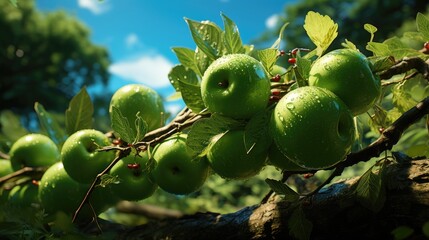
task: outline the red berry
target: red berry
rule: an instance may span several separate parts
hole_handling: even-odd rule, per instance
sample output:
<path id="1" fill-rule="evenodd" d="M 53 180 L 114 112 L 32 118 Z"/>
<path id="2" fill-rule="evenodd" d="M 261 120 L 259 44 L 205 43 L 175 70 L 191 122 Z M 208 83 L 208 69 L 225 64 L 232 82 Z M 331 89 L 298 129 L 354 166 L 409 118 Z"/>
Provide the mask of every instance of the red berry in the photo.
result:
<path id="1" fill-rule="evenodd" d="M 271 81 L 275 82 L 279 82 L 281 78 L 282 77 L 278 74 L 275 75 L 275 76 L 271 78 Z"/>
<path id="2" fill-rule="evenodd" d="M 115 139 L 111 142 L 115 145 L 120 145 L 121 144 L 121 140 L 119 139 Z"/>
<path id="3" fill-rule="evenodd" d="M 424 48 L 427 50 L 429 50 L 429 42 L 425 42 L 424 44 Z"/>
<path id="4" fill-rule="evenodd" d="M 295 64 L 296 62 L 296 58 L 289 58 L 288 61 L 290 64 Z"/>
<path id="5" fill-rule="evenodd" d="M 286 55 L 285 54 L 285 51 L 284 50 L 280 50 L 280 51 L 279 55 L 282 56 Z"/>

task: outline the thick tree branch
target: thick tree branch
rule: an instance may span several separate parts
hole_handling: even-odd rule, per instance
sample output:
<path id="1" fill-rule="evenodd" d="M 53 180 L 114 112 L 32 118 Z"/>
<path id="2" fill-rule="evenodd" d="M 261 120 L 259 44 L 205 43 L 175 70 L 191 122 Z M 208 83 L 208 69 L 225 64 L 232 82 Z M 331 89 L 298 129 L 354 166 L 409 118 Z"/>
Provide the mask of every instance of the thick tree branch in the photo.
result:
<path id="1" fill-rule="evenodd" d="M 358 178 L 339 182 L 323 189 L 302 206 L 305 216 L 313 225 L 311 239 L 343 239 L 347 238 L 360 239 L 392 239 L 391 231 L 400 226 L 407 226 L 415 230 L 414 237 L 418 239 L 423 236 L 420 230 L 425 222 L 429 220 L 429 179 L 427 175 L 429 168 L 429 159 L 422 159 L 400 164 L 392 164 L 387 167 L 389 179 L 386 190 L 386 199 L 383 208 L 378 212 L 373 212 L 365 208 L 361 204 L 354 196 L 354 188 L 358 182 Z M 221 214 L 209 212 L 183 216 L 179 218 L 169 218 L 134 227 L 128 227 L 103 221 L 101 228 L 114 229 L 117 234 L 116 239 L 202 239 L 206 240 L 215 239 L 291 239 L 289 229 L 290 217 L 294 209 L 291 204 L 281 199 L 277 195 L 273 195 L 267 203 L 246 207 L 236 212 L 228 214 Z"/>

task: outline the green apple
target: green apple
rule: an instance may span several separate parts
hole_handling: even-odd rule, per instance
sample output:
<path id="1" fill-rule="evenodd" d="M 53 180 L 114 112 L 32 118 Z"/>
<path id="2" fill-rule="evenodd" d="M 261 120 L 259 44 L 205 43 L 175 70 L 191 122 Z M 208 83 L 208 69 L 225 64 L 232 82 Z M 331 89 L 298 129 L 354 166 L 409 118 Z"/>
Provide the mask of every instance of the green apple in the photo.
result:
<path id="1" fill-rule="evenodd" d="M 83 129 L 74 133 L 66 139 L 61 150 L 61 155 L 65 170 L 76 181 L 83 183 L 91 183 L 99 173 L 103 171 L 111 162 L 115 158 L 115 153 L 112 151 L 99 151 L 100 148 L 110 145 L 110 141 L 106 135 L 99 131 L 94 129 Z"/>
<path id="2" fill-rule="evenodd" d="M 37 204 L 40 203 L 38 196 L 38 186 L 32 183 L 24 183 L 26 184 L 16 186 L 11 189 L 8 196 L 8 202 L 9 202 L 14 205 L 24 207 L 29 207 L 33 205 L 33 204 Z"/>
<path id="3" fill-rule="evenodd" d="M 208 152 L 207 157 L 214 172 L 220 176 L 227 179 L 247 179 L 259 173 L 265 165 L 269 147 L 271 144 L 271 139 L 266 138 L 262 138 L 253 146 L 252 145 L 246 146 L 245 141 L 245 130 L 231 130 L 224 134 L 220 134 L 211 139 L 212 144 Z"/>
<path id="4" fill-rule="evenodd" d="M 5 176 L 14 172 L 10 161 L 6 159 L 0 159 L 0 178 Z"/>
<path id="5" fill-rule="evenodd" d="M 28 134 L 18 139 L 12 146 L 9 153 L 12 167 L 15 171 L 20 169 L 24 167 L 46 167 L 52 165 L 60 160 L 60 152 L 58 148 L 54 142 L 50 138 L 46 136 L 41 134 L 34 133 L 32 134 Z"/>
<path id="6" fill-rule="evenodd" d="M 110 171 L 110 175 L 118 177 L 119 182 L 111 186 L 113 194 L 124 200 L 135 201 L 141 200 L 150 197 L 154 193 L 158 186 L 154 181 L 150 179 L 149 172 L 149 165 L 148 167 L 149 157 L 148 152 L 146 151 L 138 155 L 132 154 L 120 160 Z"/>
<path id="7" fill-rule="evenodd" d="M 89 185 L 80 183 L 72 179 L 65 170 L 62 162 L 58 162 L 47 169 L 40 181 L 38 195 L 42 206 L 47 214 L 54 214 L 58 212 L 63 212 L 70 216 L 75 213 L 87 192 Z M 96 187 L 90 197 L 92 209 L 87 203 L 81 211 L 79 219 L 89 219 L 93 217 L 94 209 L 96 216 L 107 209 L 107 205 L 111 203 L 111 199 L 107 197 L 103 198 L 99 195 L 103 195 L 107 188 Z M 104 195 L 109 197 L 109 194 Z"/>
<path id="8" fill-rule="evenodd" d="M 274 166 L 282 170 L 283 171 L 301 171 L 306 170 L 306 169 L 296 164 L 281 152 L 275 143 L 273 143 L 270 148 L 268 154 L 268 159 L 267 164 L 270 165 Z"/>
<path id="9" fill-rule="evenodd" d="M 327 89 L 311 86 L 306 86 L 291 91 L 284 96 L 276 105 L 269 123 L 269 129 L 274 142 L 282 153 L 297 165 L 304 168 L 311 169 L 321 169 L 329 167 L 343 160 L 350 151 L 354 140 L 354 128 L 353 117 L 348 108 L 341 99 Z"/>
<path id="10" fill-rule="evenodd" d="M 365 56 L 356 50 L 348 49 L 337 49 L 326 54 L 319 59 L 315 61 L 310 71 L 309 80 L 309 85 L 325 88 L 337 95 L 349 108 L 353 115 L 358 115 L 369 110 L 379 98 L 381 93 L 381 82 L 379 77 L 372 73 L 371 67 L 370 63 Z"/>
<path id="11" fill-rule="evenodd" d="M 187 134 L 182 133 L 178 134 L 175 134 L 156 146 L 153 151 L 153 157 L 156 162 L 155 166 L 151 173 L 154 180 L 159 186 L 163 190 L 172 194 L 181 195 L 189 194 L 198 190 L 205 182 L 209 174 L 209 164 L 205 158 L 193 158 L 189 151 L 188 153 L 186 144 Z"/>
<path id="12" fill-rule="evenodd" d="M 248 119 L 257 113 L 265 109 L 268 103 L 270 95 L 270 81 L 261 63 L 249 55 L 243 54 L 229 54 L 219 58 L 212 63 L 204 73 L 201 84 L 201 92 L 203 101 L 208 110 L 213 113 L 218 113 L 225 116 L 237 119 Z"/>
<path id="13" fill-rule="evenodd" d="M 109 110 L 110 114 L 112 113 L 112 108 L 113 106 L 119 109 L 123 116 L 127 118 L 130 124 L 131 128 L 135 129 L 136 114 L 139 112 L 143 120 L 147 123 L 148 127 L 148 131 L 156 129 L 164 125 L 165 121 L 164 108 L 163 101 L 160 95 L 153 89 L 141 84 L 130 84 L 122 87 L 117 90 L 113 95 L 111 99 Z"/>

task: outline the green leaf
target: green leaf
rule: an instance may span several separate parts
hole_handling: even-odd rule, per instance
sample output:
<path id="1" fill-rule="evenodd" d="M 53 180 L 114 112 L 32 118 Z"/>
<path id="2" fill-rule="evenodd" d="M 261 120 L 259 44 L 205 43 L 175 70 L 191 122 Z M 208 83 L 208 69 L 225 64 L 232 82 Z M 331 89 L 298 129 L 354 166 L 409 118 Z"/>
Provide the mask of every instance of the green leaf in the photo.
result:
<path id="1" fill-rule="evenodd" d="M 364 29 L 368 32 L 370 33 L 371 37 L 370 36 L 370 41 L 368 42 L 372 42 L 374 37 L 374 33 L 377 32 L 378 29 L 374 26 L 370 24 L 366 23 L 368 24 L 364 24 Z"/>
<path id="2" fill-rule="evenodd" d="M 13 142 L 20 138 L 21 137 L 29 133 L 20 123 L 20 118 L 11 111 L 9 110 L 5 110 L 1 112 L 0 117 L 0 124 L 2 132 L 9 140 Z"/>
<path id="3" fill-rule="evenodd" d="M 147 125 L 146 121 L 144 121 L 140 113 L 141 112 L 137 112 L 136 116 L 135 125 L 134 123 L 136 131 L 135 138 L 133 143 L 135 143 L 142 140 L 146 134 L 148 129 L 148 125 Z"/>
<path id="4" fill-rule="evenodd" d="M 222 44 L 222 30 L 218 26 L 211 22 L 207 21 L 199 22 L 186 18 L 185 19 L 191 32 L 192 37 L 198 48 L 206 54 L 209 59 L 213 60 L 217 59 L 222 54 L 221 50 Z"/>
<path id="5" fill-rule="evenodd" d="M 355 44 L 352 42 L 346 39 L 345 38 L 345 43 L 342 43 L 341 45 L 346 48 L 358 51 L 358 50 Z"/>
<path id="6" fill-rule="evenodd" d="M 293 69 L 295 74 L 297 83 L 299 87 L 305 86 L 308 85 L 308 81 L 309 75 L 311 68 L 311 60 L 304 58 L 300 56 L 300 52 L 298 52 L 296 56 L 296 64 Z"/>
<path id="7" fill-rule="evenodd" d="M 289 219 L 288 227 L 289 227 L 290 234 L 297 239 L 301 240 L 305 240 L 310 239 L 311 234 L 313 227 L 313 226 L 312 222 L 308 220 L 305 216 L 305 214 L 300 204 L 292 213 Z"/>
<path id="8" fill-rule="evenodd" d="M 278 50 L 275 48 L 268 48 L 266 49 L 265 49 L 257 51 L 257 54 L 260 61 L 263 66 L 268 73 L 271 72 L 272 68 L 276 62 L 278 58 Z"/>
<path id="9" fill-rule="evenodd" d="M 271 47 L 272 48 L 274 48 L 279 49 L 280 47 L 281 40 L 283 39 L 283 35 L 285 28 L 290 24 L 287 22 L 280 28 L 279 35 L 279 36 L 276 41 L 275 41 Z"/>
<path id="10" fill-rule="evenodd" d="M 243 53 L 245 52 L 239 32 L 237 25 L 229 18 L 225 15 L 226 14 L 221 13 L 221 16 L 223 20 L 225 30 L 225 34 L 223 40 L 226 50 L 226 52 L 230 54 L 239 53 Z"/>
<path id="11" fill-rule="evenodd" d="M 428 39 L 429 41 L 429 19 L 423 14 L 419 12 L 417 15 L 416 19 L 417 29 L 420 33 L 422 33 L 427 42 Z"/>
<path id="12" fill-rule="evenodd" d="M 173 51 L 176 55 L 179 61 L 183 66 L 192 70 L 197 74 L 201 76 L 203 76 L 202 75 L 199 70 L 196 63 L 195 62 L 195 51 L 191 49 L 187 48 L 179 47 L 176 47 L 172 48 Z"/>
<path id="13" fill-rule="evenodd" d="M 400 240 L 407 239 L 414 233 L 414 229 L 411 228 L 407 226 L 400 226 L 396 228 L 391 232 L 395 240 Z"/>
<path id="14" fill-rule="evenodd" d="M 298 193 L 293 190 L 286 184 L 278 180 L 271 179 L 267 178 L 269 179 L 265 179 L 265 181 L 274 192 L 279 195 L 284 195 L 284 200 L 288 202 L 294 202 L 298 200 L 300 196 Z"/>
<path id="15" fill-rule="evenodd" d="M 107 187 L 109 185 L 114 184 L 118 184 L 120 181 L 119 177 L 117 175 L 103 174 L 100 178 L 100 184 L 99 182 L 98 186 L 103 187 Z"/>
<path id="16" fill-rule="evenodd" d="M 172 68 L 168 74 L 168 78 L 170 82 L 177 92 L 181 92 L 180 86 L 180 82 L 182 82 L 194 85 L 198 85 L 199 81 L 197 76 L 194 71 L 190 70 L 192 69 L 187 68 L 183 65 L 177 65 Z"/>
<path id="17" fill-rule="evenodd" d="M 123 115 L 118 107 L 112 106 L 111 119 L 112 128 L 115 133 L 123 140 L 128 143 L 133 143 L 136 137 L 136 135 L 134 131 L 131 127 L 129 122 L 127 118 L 123 116 Z"/>
<path id="18" fill-rule="evenodd" d="M 374 212 L 378 212 L 383 207 L 385 200 L 385 191 L 382 176 L 382 168 L 377 174 L 372 171 L 374 167 L 372 167 L 364 173 L 359 180 L 355 192 L 357 198 L 362 205 L 370 210 Z"/>
<path id="19" fill-rule="evenodd" d="M 71 100 L 68 108 L 65 113 L 65 117 L 66 132 L 70 135 L 79 130 L 86 129 L 90 129 L 92 128 L 94 108 L 90 97 L 84 86 Z"/>
<path id="20" fill-rule="evenodd" d="M 260 139 L 264 139 L 263 137 L 268 134 L 268 124 L 270 117 L 269 113 L 264 111 L 254 115 L 248 122 L 245 127 L 244 137 L 244 141 L 247 152 L 249 153 Z"/>
<path id="21" fill-rule="evenodd" d="M 179 85 L 181 94 L 184 101 L 187 107 L 193 111 L 194 113 L 198 113 L 202 111 L 205 107 L 201 94 L 201 88 L 199 85 L 195 85 L 188 83 L 180 81 L 179 80 Z"/>
<path id="22" fill-rule="evenodd" d="M 396 85 L 392 90 L 392 102 L 395 107 L 402 113 L 403 113 L 414 107 L 417 103 L 417 101 L 413 99 L 413 98 L 408 90 L 407 92 L 407 86 L 409 81 L 405 81 Z"/>
<path id="23" fill-rule="evenodd" d="M 242 123 L 238 121 L 217 115 L 218 114 L 212 114 L 210 118 L 204 118 L 197 121 L 193 124 L 188 134 L 187 141 L 187 146 L 190 151 L 193 155 L 203 156 L 207 154 L 212 138 L 216 136 L 219 137 L 231 129 L 233 129 L 241 125 Z"/>
<path id="24" fill-rule="evenodd" d="M 206 70 L 214 60 L 210 59 L 204 52 L 197 47 L 195 53 L 195 61 L 197 65 L 198 71 L 200 72 L 200 76 L 204 75 L 204 73 Z"/>
<path id="25" fill-rule="evenodd" d="M 18 7 L 18 0 L 9 0 L 10 2 L 13 6 Z"/>
<path id="26" fill-rule="evenodd" d="M 41 127 L 46 131 L 48 135 L 58 146 L 62 146 L 62 145 L 67 138 L 67 136 L 64 132 L 63 129 L 56 120 L 50 113 L 46 111 L 42 104 L 36 102 L 34 106 L 34 108 L 37 114 Z"/>
<path id="27" fill-rule="evenodd" d="M 366 49 L 372 52 L 376 56 L 389 56 L 391 55 L 391 51 L 389 49 L 388 45 L 383 43 L 374 42 L 370 42 L 366 45 Z"/>
<path id="28" fill-rule="evenodd" d="M 367 58 L 370 61 L 371 65 L 371 70 L 374 72 L 380 72 L 388 69 L 395 64 L 395 59 L 391 56 L 382 56 L 380 57 L 375 56 Z"/>
<path id="29" fill-rule="evenodd" d="M 316 45 L 317 49 L 317 54 L 319 57 L 323 55 L 323 53 L 330 45 L 337 36 L 338 34 L 337 29 L 338 31 L 338 25 L 330 17 L 326 15 L 322 16 L 321 14 L 311 11 L 309 11 L 306 16 L 304 22 L 304 28 L 311 41 Z"/>

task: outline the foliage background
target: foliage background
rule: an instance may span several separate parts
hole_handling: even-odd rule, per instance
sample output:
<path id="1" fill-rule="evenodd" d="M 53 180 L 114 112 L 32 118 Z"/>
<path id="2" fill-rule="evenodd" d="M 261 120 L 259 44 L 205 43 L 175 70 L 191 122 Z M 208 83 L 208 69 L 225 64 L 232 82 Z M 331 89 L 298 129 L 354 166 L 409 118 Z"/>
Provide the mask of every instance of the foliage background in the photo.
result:
<path id="1" fill-rule="evenodd" d="M 0 46 L 0 75 L 1 109 L 0 122 L 2 130 L 0 137 L 0 150 L 6 154 L 10 144 L 20 136 L 35 129 L 43 131 L 34 125 L 34 101 L 41 102 L 63 126 L 62 116 L 71 98 L 84 86 L 95 84 L 106 84 L 109 80 L 107 69 L 110 62 L 107 49 L 92 44 L 89 39 L 89 30 L 77 20 L 63 12 L 59 12 L 43 15 L 36 10 L 32 1 L 20 1 L 20 8 L 16 8 L 7 1 L 1 1 L 0 6 L 0 27 L 1 31 Z M 310 10 L 326 14 L 339 23 L 339 36 L 330 48 L 339 48 L 346 38 L 351 41 L 361 50 L 369 54 L 365 47 L 370 35 L 363 28 L 364 23 L 370 23 L 378 28 L 374 41 L 381 41 L 391 36 L 400 36 L 404 33 L 415 29 L 415 17 L 417 12 L 427 12 L 428 2 L 415 0 L 370 1 L 366 0 L 353 1 L 327 0 L 306 0 L 286 7 L 283 12 L 279 13 L 284 22 L 291 22 L 285 32 L 283 42 L 286 50 L 297 47 L 314 48 L 302 27 L 305 14 Z M 187 197 L 171 195 L 160 190 L 153 196 L 140 202 L 146 204 L 154 204 L 188 213 L 199 211 L 209 211 L 227 213 L 259 202 L 270 189 L 263 180 L 267 178 L 280 179 L 281 173 L 276 169 L 268 166 L 257 177 L 244 181 L 231 181 L 212 175 L 204 187 L 199 191 Z M 368 115 L 360 116 L 358 120 L 360 128 L 360 140 L 354 150 L 362 148 L 379 135 L 378 128 L 386 126 L 409 106 L 413 105 L 429 92 L 423 80 L 418 80 L 396 87 L 388 87 L 379 105 L 387 109 L 384 121 L 374 123 Z M 429 143 L 424 120 L 411 128 L 394 149 L 406 152 L 411 155 L 428 154 L 426 147 Z M 317 176 L 306 182 L 302 176 L 293 179 L 289 184 L 301 190 L 312 187 L 330 173 L 321 171 Z M 127 224 L 138 224 L 148 220 L 143 217 L 133 217 L 116 213 L 115 209 L 111 209 L 102 216 Z M 271 43 L 278 35 L 281 23 L 278 28 L 255 38 L 254 43 L 256 47 Z M 364 172 L 375 160 L 346 170 L 340 178 L 349 177 Z M 105 112 L 106 104 L 110 99 L 110 94 L 94 97 L 95 112 Z M 107 116 L 98 115 L 94 127 L 106 131 L 110 128 Z M 423 42 L 418 39 L 402 38 L 403 43 L 415 48 L 420 48 Z M 287 67 L 287 58 L 283 58 L 280 64 Z M 398 96 L 410 96 L 405 99 L 397 99 Z M 27 49 L 33 49 L 32 54 L 28 54 Z"/>

